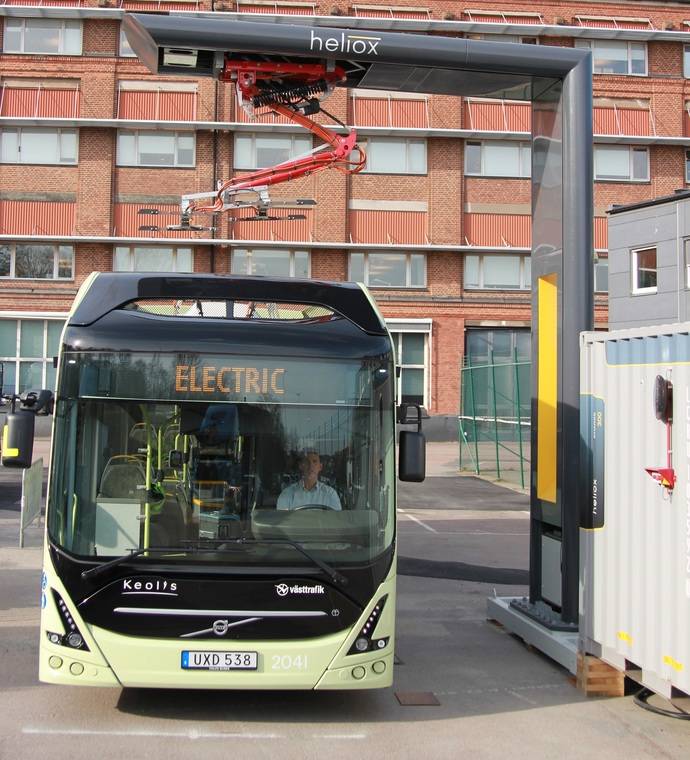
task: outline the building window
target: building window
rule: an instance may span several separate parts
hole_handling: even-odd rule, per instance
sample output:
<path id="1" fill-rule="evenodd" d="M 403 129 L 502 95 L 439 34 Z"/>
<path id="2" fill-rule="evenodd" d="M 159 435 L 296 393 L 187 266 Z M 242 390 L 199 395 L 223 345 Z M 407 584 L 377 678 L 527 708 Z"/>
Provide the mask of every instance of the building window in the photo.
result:
<path id="1" fill-rule="evenodd" d="M 656 293 L 657 289 L 657 251 L 655 247 L 649 247 L 647 248 L 632 250 L 632 294 L 647 294 Z"/>
<path id="2" fill-rule="evenodd" d="M 608 293 L 608 257 L 595 254 L 594 259 L 594 293 Z"/>
<path id="3" fill-rule="evenodd" d="M 193 254 L 191 248 L 150 247 L 124 247 L 116 246 L 114 252 L 113 271 L 160 272 L 193 272 Z"/>
<path id="4" fill-rule="evenodd" d="M 308 251 L 302 250 L 267 249 L 241 249 L 237 248 L 232 251 L 231 270 L 233 274 L 305 278 L 310 277 L 310 256 Z"/>
<path id="5" fill-rule="evenodd" d="M 690 239 L 686 239 L 684 242 L 684 253 L 685 275 L 685 287 L 690 289 Z"/>
<path id="6" fill-rule="evenodd" d="M 594 145 L 594 179 L 602 181 L 649 181 L 649 150 L 645 148 L 623 145 Z"/>
<path id="7" fill-rule="evenodd" d="M 275 135 L 256 133 L 235 133 L 233 165 L 235 169 L 257 169 L 271 167 L 309 153 L 312 149 L 312 140 L 311 135 L 298 134 L 290 135 Z"/>
<path id="8" fill-rule="evenodd" d="M 496 141 L 485 142 L 467 141 L 465 145 L 465 175 L 476 176 L 519 177 L 531 177 L 531 153 L 530 144 L 526 142 Z"/>
<path id="9" fill-rule="evenodd" d="M 686 183 L 690 183 L 690 150 L 685 150 L 685 177 Z"/>
<path id="10" fill-rule="evenodd" d="M 531 286 L 531 258 L 527 255 L 522 256 L 502 254 L 494 255 L 487 254 L 483 255 L 465 254 L 464 285 L 465 289 L 484 289 L 529 290 Z"/>
<path id="11" fill-rule="evenodd" d="M 118 53 L 120 57 L 136 57 L 136 54 L 131 47 L 122 27 L 120 27 L 119 40 L 119 44 Z"/>
<path id="12" fill-rule="evenodd" d="M 361 141 L 361 145 L 367 156 L 364 172 L 390 174 L 427 174 L 427 149 L 426 140 L 420 139 L 374 138 L 369 137 Z"/>
<path id="13" fill-rule="evenodd" d="M 400 403 L 417 404 L 424 407 L 428 407 L 428 334 L 423 332 L 402 332 L 396 330 L 396 325 L 388 323 L 391 332 L 395 348 L 395 356 L 396 366 L 400 367 L 400 373 L 397 379 L 397 398 Z"/>
<path id="14" fill-rule="evenodd" d="M 0 130 L 0 163 L 45 164 L 77 164 L 77 130 L 71 129 L 61 129 L 24 127 L 22 128 L 7 128 Z"/>
<path id="15" fill-rule="evenodd" d="M 119 130 L 117 140 L 117 165 L 122 166 L 174 167 L 195 167 L 195 134 L 187 132 L 162 132 L 141 130 L 135 131 Z"/>
<path id="16" fill-rule="evenodd" d="M 535 36 L 524 36 L 504 34 L 493 34 L 473 33 L 466 36 L 471 39 L 494 42 L 504 42 L 539 45 L 539 38 Z"/>
<path id="17" fill-rule="evenodd" d="M 529 328 L 491 328 L 487 329 L 469 328 L 466 333 L 465 364 L 472 366 L 503 363 L 510 363 L 514 361 L 531 361 L 531 333 Z"/>
<path id="18" fill-rule="evenodd" d="M 422 288 L 426 286 L 426 258 L 424 254 L 393 252 L 363 253 L 355 252 L 350 254 L 350 281 L 362 282 L 373 288 Z"/>
<path id="19" fill-rule="evenodd" d="M 51 279 L 68 280 L 73 279 L 74 257 L 74 247 L 69 245 L 20 244 L 0 245 L 0 278 L 35 279 Z"/>
<path id="20" fill-rule="evenodd" d="M 3 47 L 3 52 L 8 53 L 38 54 L 49 55 L 82 55 L 82 22 L 77 20 L 38 18 L 27 18 L 5 17 Z"/>
<path id="21" fill-rule="evenodd" d="M 598 74 L 610 74 L 642 76 L 647 76 L 647 48 L 646 43 L 640 42 L 605 40 L 591 40 L 575 39 L 575 47 L 591 49 L 593 62 L 593 73 Z"/>
<path id="22" fill-rule="evenodd" d="M 531 357 L 531 334 L 529 328 L 515 328 L 495 327 L 491 328 L 468 328 L 466 332 L 464 361 L 465 369 L 462 373 L 461 404 L 464 432 L 476 440 L 495 440 L 497 431 L 502 441 L 528 440 L 531 399 L 530 367 Z M 500 426 L 495 429 L 496 421 Z"/>
<path id="23" fill-rule="evenodd" d="M 52 360 L 58 353 L 61 333 L 64 325 L 64 320 L 29 319 L 25 318 L 15 319 L 4 319 L 0 320 L 0 365 L 2 369 L 2 393 L 20 393 L 26 390 L 48 388 L 55 391 L 55 371 Z"/>

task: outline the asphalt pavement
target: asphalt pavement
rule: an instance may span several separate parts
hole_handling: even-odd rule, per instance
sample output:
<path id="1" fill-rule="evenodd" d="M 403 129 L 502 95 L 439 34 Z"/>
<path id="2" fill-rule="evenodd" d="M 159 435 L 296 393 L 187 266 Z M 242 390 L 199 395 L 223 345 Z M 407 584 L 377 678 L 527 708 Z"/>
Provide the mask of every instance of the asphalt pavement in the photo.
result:
<path id="1" fill-rule="evenodd" d="M 399 484 L 398 539 L 402 573 L 399 579 L 395 682 L 392 689 L 368 692 L 219 692 L 167 690 L 66 688 L 37 683 L 37 634 L 42 528 L 34 525 L 27 532 L 28 548 L 18 549 L 17 475 L 0 469 L 0 678 L 0 758 L 105 758 L 140 757 L 191 758 L 320 758 L 383 757 L 404 758 L 502 758 L 517 754 L 535 758 L 689 758 L 690 725 L 639 710 L 630 698 L 588 699 L 575 689 L 569 673 L 485 618 L 488 595 L 522 595 L 526 585 L 431 575 L 430 566 L 477 568 L 486 574 L 510 568 L 526 577 L 529 544 L 527 495 L 455 472 L 453 447 L 429 443 L 427 484 Z M 437 704 L 403 706 L 411 695 Z"/>

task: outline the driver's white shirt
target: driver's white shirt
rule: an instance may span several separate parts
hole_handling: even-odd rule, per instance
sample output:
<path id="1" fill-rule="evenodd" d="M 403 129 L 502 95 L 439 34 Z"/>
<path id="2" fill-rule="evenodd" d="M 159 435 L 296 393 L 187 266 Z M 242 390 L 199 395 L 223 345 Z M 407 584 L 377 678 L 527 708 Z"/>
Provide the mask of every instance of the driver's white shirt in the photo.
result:
<path id="1" fill-rule="evenodd" d="M 335 490 L 331 487 L 318 481 L 311 490 L 305 488 L 302 479 L 284 489 L 279 496 L 277 502 L 277 509 L 288 510 L 308 505 L 321 505 L 337 510 L 342 510 L 340 500 Z"/>

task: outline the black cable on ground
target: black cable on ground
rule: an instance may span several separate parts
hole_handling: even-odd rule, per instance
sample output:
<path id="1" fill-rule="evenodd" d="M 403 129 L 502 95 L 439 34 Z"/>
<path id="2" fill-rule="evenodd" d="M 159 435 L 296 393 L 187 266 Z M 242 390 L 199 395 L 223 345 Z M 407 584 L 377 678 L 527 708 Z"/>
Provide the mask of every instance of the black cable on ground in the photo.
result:
<path id="1" fill-rule="evenodd" d="M 529 574 L 528 570 L 508 568 L 501 568 L 473 565 L 460 562 L 431 560 L 399 556 L 397 569 L 398 575 L 426 577 L 459 580 L 474 582 L 514 585 L 529 585 Z"/>
<path id="2" fill-rule="evenodd" d="M 684 720 L 690 720 L 690 714 L 679 710 L 669 710 L 649 704 L 648 701 L 649 697 L 653 696 L 654 692 L 645 687 L 634 695 L 634 703 L 638 706 L 653 713 L 667 717 Z"/>

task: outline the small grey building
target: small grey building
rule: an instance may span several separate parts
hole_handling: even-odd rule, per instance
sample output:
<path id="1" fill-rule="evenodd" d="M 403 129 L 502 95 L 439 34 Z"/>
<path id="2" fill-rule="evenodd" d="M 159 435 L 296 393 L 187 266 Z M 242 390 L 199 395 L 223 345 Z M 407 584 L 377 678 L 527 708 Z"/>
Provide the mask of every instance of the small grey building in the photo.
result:
<path id="1" fill-rule="evenodd" d="M 672 195 L 638 203 L 613 207 L 609 212 L 609 330 L 690 321 L 690 190 L 680 190 Z"/>

